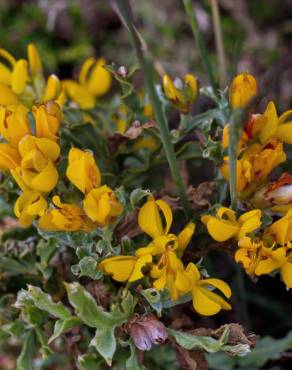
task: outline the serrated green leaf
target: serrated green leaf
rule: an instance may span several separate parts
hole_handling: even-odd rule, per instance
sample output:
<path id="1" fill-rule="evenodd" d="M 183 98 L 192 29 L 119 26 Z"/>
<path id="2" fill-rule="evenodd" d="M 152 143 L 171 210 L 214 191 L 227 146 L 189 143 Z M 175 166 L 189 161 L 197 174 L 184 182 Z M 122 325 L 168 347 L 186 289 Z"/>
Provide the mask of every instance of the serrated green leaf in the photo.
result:
<path id="1" fill-rule="evenodd" d="M 104 326 L 100 328 L 97 328 L 95 335 L 95 336 L 90 343 L 90 345 L 95 347 L 96 349 L 105 360 L 110 367 L 111 365 L 113 356 L 116 350 L 116 339 L 114 334 L 115 326 L 107 327 L 109 326 Z"/>
<path id="2" fill-rule="evenodd" d="M 35 343 L 35 335 L 33 331 L 28 331 L 25 335 L 23 339 L 23 343 L 21 352 L 17 360 L 17 366 L 16 370 L 34 370 L 33 367 L 33 359 Z"/>
<path id="3" fill-rule="evenodd" d="M 86 276 L 90 277 L 91 279 L 96 280 L 100 279 L 102 277 L 102 273 L 101 271 L 97 269 L 97 264 L 98 264 L 96 259 L 90 256 L 84 256 L 80 261 L 78 265 L 79 270 L 78 273 L 79 277 Z"/>
<path id="4" fill-rule="evenodd" d="M 48 342 L 49 344 L 58 337 L 62 334 L 66 332 L 66 331 L 75 327 L 77 327 L 83 324 L 83 322 L 80 318 L 72 316 L 72 317 L 69 318 L 65 320 L 58 320 L 55 322 L 53 335 L 50 338 Z"/>
<path id="5" fill-rule="evenodd" d="M 106 327 L 111 327 L 115 325 L 120 325 L 124 323 L 127 319 L 127 315 L 124 313 L 119 313 L 115 312 L 114 314 L 107 312 L 100 306 L 98 306 L 94 298 L 81 285 L 77 283 L 66 283 L 65 286 L 67 291 L 70 304 L 73 306 L 78 317 L 80 317 L 88 326 L 97 328 Z"/>
<path id="6" fill-rule="evenodd" d="M 40 288 L 33 286 L 29 285 L 28 290 L 33 301 L 33 302 L 38 308 L 47 312 L 53 316 L 64 320 L 71 317 L 71 313 L 70 312 L 61 302 L 55 303 L 52 300 L 51 296 L 43 292 Z"/>

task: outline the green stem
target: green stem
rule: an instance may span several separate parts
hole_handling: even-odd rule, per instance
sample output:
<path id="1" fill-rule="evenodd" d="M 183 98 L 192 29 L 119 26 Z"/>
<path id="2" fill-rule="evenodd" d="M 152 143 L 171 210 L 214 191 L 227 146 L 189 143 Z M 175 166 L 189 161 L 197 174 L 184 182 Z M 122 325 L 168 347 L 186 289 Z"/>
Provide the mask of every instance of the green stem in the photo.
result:
<path id="1" fill-rule="evenodd" d="M 215 39 L 217 54 L 219 68 L 219 72 L 220 86 L 223 90 L 227 82 L 227 75 L 226 60 L 223 41 L 221 24 L 219 11 L 218 4 L 217 0 L 209 0 L 211 1 L 211 5 L 213 22 L 215 37 Z"/>
<path id="2" fill-rule="evenodd" d="M 190 218 L 192 212 L 180 173 L 173 146 L 170 138 L 167 121 L 160 101 L 156 90 L 153 75 L 153 66 L 149 57 L 145 52 L 145 48 L 143 45 L 132 20 L 131 8 L 128 0 L 115 0 L 123 17 L 123 20 L 130 34 L 132 42 L 136 52 L 142 71 L 143 71 L 147 90 L 154 109 L 155 115 L 159 126 L 161 139 L 172 176 L 177 188 L 186 217 Z"/>
<path id="3" fill-rule="evenodd" d="M 183 2 L 186 12 L 188 15 L 190 22 L 191 27 L 197 46 L 198 49 L 201 56 L 202 62 L 206 72 L 209 78 L 209 80 L 214 91 L 217 91 L 218 86 L 215 78 L 211 64 L 209 58 L 206 46 L 202 35 L 199 29 L 199 28 L 195 12 L 192 4 L 192 0 L 183 0 Z"/>

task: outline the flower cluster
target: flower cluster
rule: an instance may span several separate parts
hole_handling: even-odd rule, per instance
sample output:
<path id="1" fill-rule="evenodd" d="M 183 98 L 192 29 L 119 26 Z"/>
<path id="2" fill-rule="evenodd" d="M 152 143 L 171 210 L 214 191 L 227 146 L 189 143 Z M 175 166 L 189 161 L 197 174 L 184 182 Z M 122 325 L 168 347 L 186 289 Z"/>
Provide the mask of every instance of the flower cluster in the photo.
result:
<path id="1" fill-rule="evenodd" d="M 288 119 L 292 113 L 291 109 L 278 116 L 274 102 L 269 102 L 263 114 L 254 113 L 249 115 L 249 119 L 245 125 L 237 147 L 237 189 L 241 199 L 245 199 L 253 194 L 256 190 L 267 182 L 267 177 L 275 167 L 286 160 L 286 156 L 283 147 L 283 143 L 292 144 L 292 124 Z M 236 76 L 231 85 L 229 97 L 232 109 L 242 108 L 246 106 L 252 97 L 257 94 L 257 84 L 255 78 L 251 75 L 246 73 Z M 223 134 L 222 145 L 224 149 L 228 147 L 229 141 L 229 123 L 224 127 Z M 222 174 L 225 179 L 229 180 L 228 156 L 226 156 L 221 167 Z"/>
<path id="2" fill-rule="evenodd" d="M 216 216 L 207 215 L 202 217 L 202 221 L 206 226 L 210 235 L 218 242 L 222 242 L 233 239 L 237 241 L 237 248 L 234 255 L 235 261 L 243 266 L 247 274 L 253 277 L 271 273 L 275 271 L 279 271 L 282 279 L 288 288 L 292 288 L 292 210 L 290 209 L 286 215 L 271 224 L 260 232 L 257 232 L 260 228 L 262 224 L 261 219 L 261 211 L 257 209 L 244 213 L 237 220 L 235 211 L 224 207 L 218 209 Z"/>
<path id="3" fill-rule="evenodd" d="M 165 201 L 161 200 L 156 200 L 151 196 L 146 203 L 141 207 L 138 217 L 138 222 L 141 230 L 149 236 L 151 240 L 149 244 L 136 250 L 135 255 L 123 255 L 106 258 L 99 264 L 99 268 L 105 273 L 111 275 L 114 280 L 121 282 L 134 282 L 143 278 L 146 274 L 145 270 L 152 280 L 152 285 L 155 289 L 160 290 L 167 289 L 172 300 L 176 300 L 181 296 L 188 293 L 192 295 L 194 309 L 201 314 L 206 315 L 214 315 L 222 309 L 228 310 L 232 308 L 229 303 L 219 295 L 213 292 L 212 289 L 217 289 L 222 292 L 225 297 L 230 298 L 231 294 L 231 290 L 227 284 L 221 280 L 212 278 L 204 278 L 197 267 L 194 263 L 189 263 L 185 268 L 181 258 L 195 231 L 195 223 L 190 223 L 177 235 L 170 233 L 173 217 L 171 209 Z"/>

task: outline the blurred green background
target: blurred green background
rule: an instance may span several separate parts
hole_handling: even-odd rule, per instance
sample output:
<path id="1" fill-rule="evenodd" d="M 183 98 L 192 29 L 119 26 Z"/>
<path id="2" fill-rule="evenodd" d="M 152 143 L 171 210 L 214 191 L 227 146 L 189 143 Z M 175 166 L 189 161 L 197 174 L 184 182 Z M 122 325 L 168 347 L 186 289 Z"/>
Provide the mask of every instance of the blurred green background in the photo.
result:
<path id="1" fill-rule="evenodd" d="M 96 0 L 0 0 L 0 45 L 19 57 L 25 55 L 27 42 L 35 42 L 41 51 L 47 70 L 56 73 L 63 78 L 71 76 L 74 69 L 86 57 L 90 55 L 105 56 L 108 62 L 127 65 L 134 64 L 134 55 L 130 48 L 128 36 L 111 6 L 112 1 Z M 269 92 L 270 97 L 277 100 L 282 109 L 287 109 L 292 101 L 292 91 L 291 84 L 292 70 L 282 70 L 281 63 L 291 56 L 292 16 L 292 0 L 219 0 L 224 40 L 228 62 L 229 78 L 237 71 L 248 71 L 255 74 L 260 80 L 274 63 L 280 64 L 276 80 Z M 140 31 L 149 45 L 152 54 L 173 77 L 190 71 L 197 74 L 202 83 L 206 81 L 187 18 L 184 11 L 182 1 L 178 0 L 158 1 L 134 0 L 132 3 Z M 201 30 L 207 43 L 215 72 L 217 68 L 212 22 L 209 0 L 193 1 Z"/>

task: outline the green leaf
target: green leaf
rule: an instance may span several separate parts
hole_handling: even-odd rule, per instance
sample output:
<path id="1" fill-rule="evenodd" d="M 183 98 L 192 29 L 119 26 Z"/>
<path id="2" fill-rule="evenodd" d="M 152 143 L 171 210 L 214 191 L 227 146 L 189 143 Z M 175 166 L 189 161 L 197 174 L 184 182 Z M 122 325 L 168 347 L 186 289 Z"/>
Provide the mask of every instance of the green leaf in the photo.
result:
<path id="1" fill-rule="evenodd" d="M 132 207 L 132 209 L 136 209 L 135 208 L 138 204 L 144 197 L 147 197 L 152 194 L 151 193 L 150 190 L 136 189 L 132 191 L 130 195 L 130 203 Z"/>
<path id="2" fill-rule="evenodd" d="M 126 364 L 126 370 L 141 370 L 142 368 L 143 367 L 139 366 L 137 356 L 137 351 L 135 345 L 131 342 L 128 344 L 130 345 L 130 349 L 131 353 L 129 358 L 127 359 Z"/>
<path id="3" fill-rule="evenodd" d="M 102 307 L 98 306 L 94 298 L 79 284 L 77 282 L 73 283 L 64 283 L 67 291 L 70 304 L 73 306 L 78 317 L 80 317 L 88 326 L 97 328 L 104 327 L 111 327 L 115 325 L 120 325 L 124 323 L 127 319 L 127 315 L 123 313 L 119 313 L 115 312 L 114 314 L 104 311 Z"/>
<path id="4" fill-rule="evenodd" d="M 82 356 L 79 356 L 78 361 L 78 366 L 80 369 L 81 370 L 104 370 L 104 361 L 95 354 L 93 354 L 89 353 L 91 354 L 86 354 Z"/>
<path id="5" fill-rule="evenodd" d="M 47 240 L 41 239 L 37 245 L 37 255 L 40 257 L 41 261 L 42 268 L 43 268 L 47 267 L 48 263 L 54 254 L 54 253 L 58 247 L 57 241 L 53 238 L 51 238 Z"/>
<path id="6" fill-rule="evenodd" d="M 177 158 L 181 160 L 185 159 L 197 159 L 202 158 L 202 150 L 200 145 L 199 142 L 195 141 L 191 141 L 193 142 L 188 142 L 181 146 L 180 147 L 178 151 L 177 149 L 176 156 Z"/>
<path id="7" fill-rule="evenodd" d="M 68 330 L 81 325 L 83 324 L 82 320 L 80 318 L 72 316 L 72 317 L 69 318 L 65 320 L 58 320 L 55 322 L 53 335 L 50 338 L 48 343 L 50 344 L 53 341 L 62 334 Z"/>
<path id="8" fill-rule="evenodd" d="M 116 339 L 114 334 L 115 326 L 107 327 L 109 326 L 103 326 L 105 327 L 98 328 L 96 331 L 95 336 L 90 343 L 90 345 L 95 347 L 96 349 L 105 360 L 109 366 L 111 366 L 112 360 L 112 358 L 116 350 Z"/>
<path id="9" fill-rule="evenodd" d="M 219 340 L 213 338 L 208 336 L 196 336 L 185 332 L 172 330 L 173 329 L 167 329 L 170 335 L 174 337 L 177 343 L 182 347 L 188 350 L 197 349 L 202 349 L 208 352 L 213 353 L 219 351 L 223 346 L 226 342 L 228 338 L 228 333 L 227 328 L 224 332 Z"/>
<path id="10" fill-rule="evenodd" d="M 37 274 L 37 271 L 35 267 L 34 263 L 30 263 L 29 261 L 22 260 L 21 262 L 11 258 L 7 257 L 1 257 L 1 265 L 0 269 L 5 272 L 15 275 L 22 274 Z"/>
<path id="11" fill-rule="evenodd" d="M 33 358 L 35 346 L 35 335 L 33 331 L 30 331 L 25 334 L 23 341 L 22 349 L 20 354 L 17 360 L 17 366 L 16 370 L 34 370 L 33 367 Z"/>
<path id="12" fill-rule="evenodd" d="M 102 277 L 102 273 L 101 271 L 97 269 L 97 259 L 90 256 L 84 256 L 80 261 L 78 265 L 74 265 L 74 269 L 73 273 L 78 275 L 79 277 L 86 276 L 90 277 L 91 279 L 96 280 L 100 279 Z"/>
<path id="13" fill-rule="evenodd" d="M 274 360 L 280 358 L 283 351 L 287 350 L 292 348 L 292 332 L 289 332 L 285 338 L 279 339 L 275 339 L 269 336 L 264 337 L 258 341 L 255 347 L 248 355 L 243 358 L 239 358 L 238 361 L 239 364 L 246 369 L 252 366 L 259 368 L 263 366 L 268 360 Z"/>
<path id="14" fill-rule="evenodd" d="M 4 324 L 1 328 L 2 330 L 10 335 L 15 337 L 18 338 L 24 333 L 25 329 L 24 323 L 18 320 L 17 320 L 15 321 L 10 323 Z"/>
<path id="15" fill-rule="evenodd" d="M 71 317 L 71 313 L 70 312 L 61 302 L 55 303 L 52 300 L 51 296 L 43 292 L 40 288 L 33 286 L 29 285 L 28 290 L 33 301 L 33 302 L 38 308 L 47 312 L 53 316 L 64 320 Z"/>

